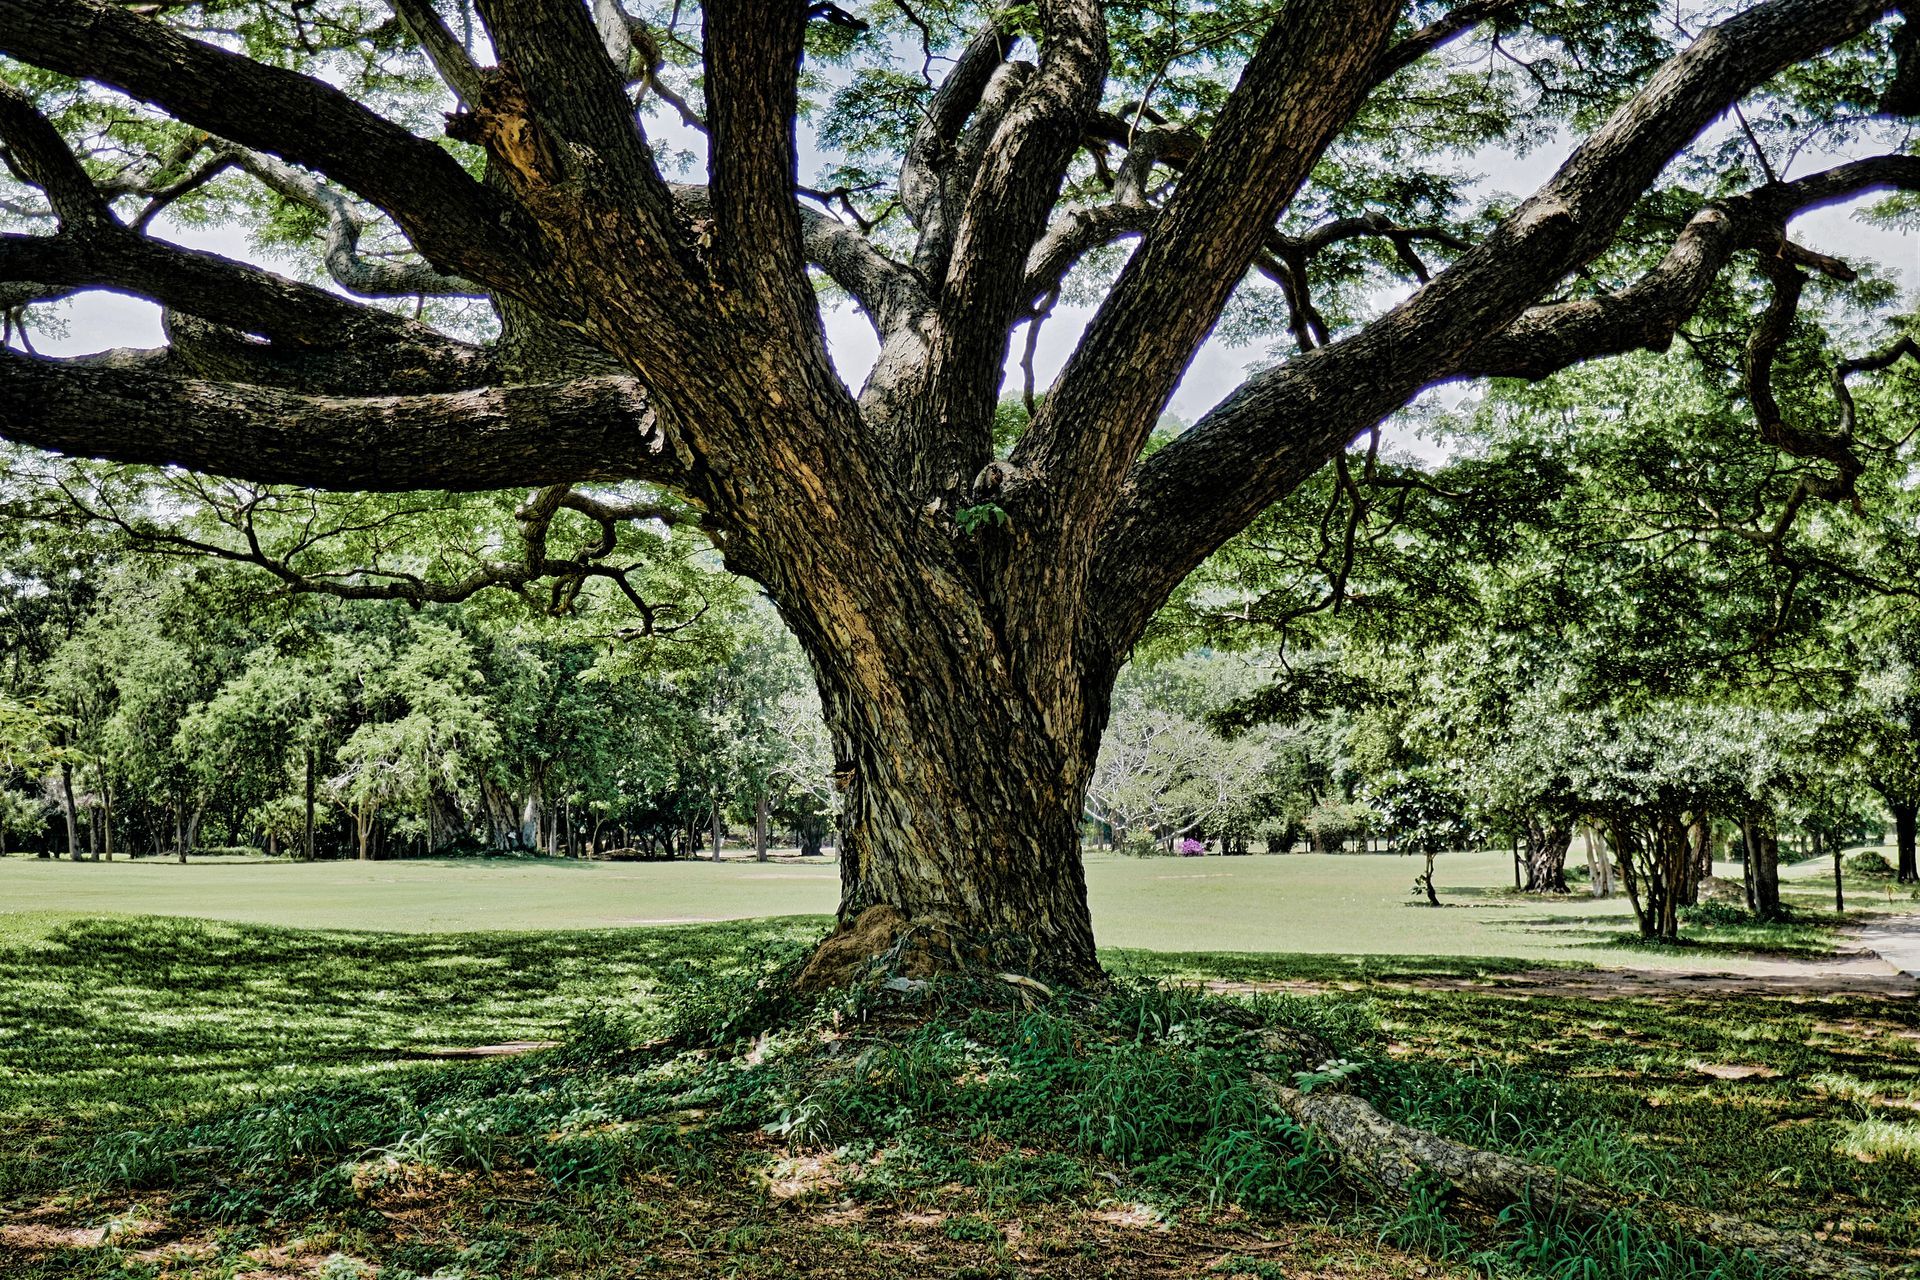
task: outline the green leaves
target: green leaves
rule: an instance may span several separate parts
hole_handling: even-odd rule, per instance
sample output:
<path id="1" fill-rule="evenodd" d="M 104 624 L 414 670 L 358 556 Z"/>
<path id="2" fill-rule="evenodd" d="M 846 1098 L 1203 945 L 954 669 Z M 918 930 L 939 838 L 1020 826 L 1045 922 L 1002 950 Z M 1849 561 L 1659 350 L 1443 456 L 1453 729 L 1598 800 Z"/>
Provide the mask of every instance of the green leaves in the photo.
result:
<path id="1" fill-rule="evenodd" d="M 957 509 L 954 513 L 954 522 L 963 534 L 973 536 L 982 529 L 992 527 L 1010 528 L 1012 523 L 1010 515 L 997 504 L 983 503 Z"/>

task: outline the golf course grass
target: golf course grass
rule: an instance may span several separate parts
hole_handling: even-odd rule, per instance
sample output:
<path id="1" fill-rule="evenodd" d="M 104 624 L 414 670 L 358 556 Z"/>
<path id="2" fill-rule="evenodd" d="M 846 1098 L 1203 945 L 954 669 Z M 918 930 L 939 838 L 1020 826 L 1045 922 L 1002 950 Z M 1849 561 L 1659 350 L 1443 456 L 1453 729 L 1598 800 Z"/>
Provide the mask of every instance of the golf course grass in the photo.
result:
<path id="1" fill-rule="evenodd" d="M 831 914 L 838 899 L 838 868 L 829 861 L 620 863 L 508 858 L 377 862 L 197 861 L 184 866 L 162 859 L 78 864 L 17 856 L 0 861 L 0 935 L 14 916 L 167 915 L 299 928 L 431 933 L 624 927 Z M 1409 891 L 1416 864 L 1393 854 L 1361 854 L 1137 859 L 1089 854 L 1087 869 L 1097 936 L 1104 947 L 1140 950 L 1469 957 L 1617 964 L 1634 929 L 1627 899 L 1597 900 L 1581 892 L 1553 899 L 1512 893 L 1511 862 L 1503 851 L 1443 855 L 1438 873 L 1444 907 L 1426 908 Z M 1633 952 L 1635 965 L 1723 965 L 1726 954 L 1707 948 Z M 1809 874 L 1788 879 L 1797 899 L 1816 909 L 1830 890 Z M 1861 908 L 1915 907 L 1861 891 L 1855 899 Z M 1769 945 L 1815 944 L 1818 938 L 1783 934 Z"/>

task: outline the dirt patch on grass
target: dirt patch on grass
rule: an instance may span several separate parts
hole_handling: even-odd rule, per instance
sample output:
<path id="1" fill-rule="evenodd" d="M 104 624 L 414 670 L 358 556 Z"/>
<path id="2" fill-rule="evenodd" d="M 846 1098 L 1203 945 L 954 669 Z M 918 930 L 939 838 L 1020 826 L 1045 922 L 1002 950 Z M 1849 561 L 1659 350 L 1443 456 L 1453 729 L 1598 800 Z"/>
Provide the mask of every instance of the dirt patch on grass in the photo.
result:
<path id="1" fill-rule="evenodd" d="M 797 1276 L 876 1280 L 1000 1276 L 1015 1271 L 1059 1280 L 1103 1280 L 1116 1275 L 1156 1280 L 1283 1274 L 1291 1280 L 1463 1280 L 1467 1274 L 1375 1242 L 1370 1232 L 1342 1233 L 1326 1226 L 1255 1219 L 1237 1211 L 1167 1216 L 1138 1201 L 1079 1199 L 995 1208 L 971 1190 L 950 1185 L 895 1201 L 841 1200 L 834 1156 L 816 1153 L 786 1157 L 778 1178 L 723 1187 L 686 1185 L 669 1176 L 647 1175 L 598 1193 L 600 1208 L 571 1204 L 521 1171 L 461 1177 L 415 1168 L 382 1168 L 378 1177 L 359 1178 L 362 1203 L 386 1224 L 356 1238 L 353 1257 L 373 1266 L 397 1251 L 428 1246 L 450 1253 L 470 1245 L 459 1230 L 482 1221 L 521 1248 L 540 1251 L 542 1235 L 579 1241 L 572 1214 L 591 1215 L 601 1228 L 594 1256 L 575 1258 L 582 1270 L 623 1272 L 644 1258 L 647 1275 L 692 1280 L 724 1274 L 750 1280 Z M 209 1280 L 238 1272 L 252 1280 L 312 1280 L 336 1250 L 294 1237 L 223 1250 L 206 1234 L 174 1235 L 170 1225 L 132 1254 L 171 1280 Z M 37 1216 L 0 1227 L 0 1258 L 21 1260 L 37 1278 L 90 1268 L 89 1257 L 104 1247 L 126 1244 L 97 1226 Z M 632 1215 L 606 1213 L 604 1196 L 624 1201 Z"/>
<path id="2" fill-rule="evenodd" d="M 1226 995 L 1281 991 L 1309 994 L 1382 988 L 1458 991 L 1520 999 L 1547 997 L 1652 1000 L 1733 996 L 1812 1000 L 1839 996 L 1910 1000 L 1920 995 L 1920 981 L 1873 956 L 1845 955 L 1811 960 L 1771 959 L 1748 961 L 1736 970 L 1712 971 L 1665 969 L 1623 966 L 1585 970 L 1530 969 L 1486 977 L 1446 975 L 1396 977 L 1362 981 L 1216 981 L 1205 984 L 1208 990 Z"/>
<path id="3" fill-rule="evenodd" d="M 0 1249 L 13 1250 L 26 1253 L 95 1248 L 104 1242 L 106 1233 L 103 1227 L 85 1227 L 44 1222 L 0 1223 Z"/>
<path id="4" fill-rule="evenodd" d="M 558 1046 L 562 1042 L 550 1040 L 520 1040 L 481 1045 L 430 1050 L 426 1056 L 445 1059 L 475 1059 L 518 1055 Z"/>

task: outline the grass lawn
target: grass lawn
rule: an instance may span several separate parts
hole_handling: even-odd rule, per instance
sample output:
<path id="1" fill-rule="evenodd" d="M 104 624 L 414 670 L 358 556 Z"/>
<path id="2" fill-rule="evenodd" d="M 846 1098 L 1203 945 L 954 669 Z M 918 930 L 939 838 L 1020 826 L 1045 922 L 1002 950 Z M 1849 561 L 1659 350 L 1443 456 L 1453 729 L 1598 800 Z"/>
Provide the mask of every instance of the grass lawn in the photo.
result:
<path id="1" fill-rule="evenodd" d="M 299 863 L 261 860 L 179 864 L 159 859 L 77 864 L 16 857 L 0 861 L 0 937 L 11 913 L 160 914 L 305 928 L 421 932 L 619 927 L 832 913 L 838 897 L 838 868 L 829 863 L 774 862 L 585 863 L 546 859 Z M 1221 952 L 1478 957 L 1619 964 L 1618 941 L 1633 931 L 1626 899 L 1600 901 L 1582 894 L 1548 900 L 1511 894 L 1511 863 L 1504 853 L 1446 854 L 1439 863 L 1444 908 L 1420 906 L 1409 891 L 1415 864 L 1397 855 L 1297 855 L 1188 859 L 1089 856 L 1087 869 L 1097 936 L 1104 947 L 1183 952 L 1200 943 Z M 1635 952 L 1633 964 L 1724 967 L 1724 951 Z M 1796 902 L 1818 914 L 1831 891 L 1800 866 L 1787 882 Z M 1917 905 L 1864 885 L 1852 893 L 1862 908 Z M 1819 945 L 1817 933 L 1780 936 L 1798 946 Z"/>
<path id="2" fill-rule="evenodd" d="M 1256 1093 L 1252 1071 L 1283 1080 L 1338 1057 L 1348 1087 L 1394 1118 L 1621 1190 L 1825 1235 L 1891 1276 L 1920 1263 L 1920 1007 L 1861 995 L 1613 1000 L 1517 994 L 1498 975 L 1548 959 L 1643 957 L 1605 943 L 1619 905 L 1503 899 L 1498 856 L 1444 860 L 1455 905 L 1438 912 L 1401 903 L 1408 864 L 1385 856 L 1093 862 L 1098 927 L 1127 986 L 1098 1004 L 1037 1003 L 999 983 L 942 996 L 876 994 L 799 1007 L 769 977 L 819 931 L 834 868 L 607 864 L 0 864 L 0 1221 L 0 1277 L 36 1280 L 516 1280 L 541 1277 L 1154 1277 L 1314 1280 L 1476 1276 L 1595 1280 L 1789 1280 L 1789 1274 L 1686 1243 L 1629 1216 L 1589 1229 L 1518 1210 L 1500 1218 L 1423 1193 L 1385 1197 L 1349 1176 Z M 785 919 L 587 929 L 559 927 L 713 914 L 797 910 Z M 1162 977 L 1255 979 L 1223 997 L 1148 982 Z M 562 1041 L 559 1048 L 471 1060 L 446 1053 L 510 1041 Z M 1321 955 L 1276 953 L 1281 937 Z M 1820 933 L 1773 936 L 1816 948 Z M 1335 979 L 1306 995 L 1279 986 Z"/>

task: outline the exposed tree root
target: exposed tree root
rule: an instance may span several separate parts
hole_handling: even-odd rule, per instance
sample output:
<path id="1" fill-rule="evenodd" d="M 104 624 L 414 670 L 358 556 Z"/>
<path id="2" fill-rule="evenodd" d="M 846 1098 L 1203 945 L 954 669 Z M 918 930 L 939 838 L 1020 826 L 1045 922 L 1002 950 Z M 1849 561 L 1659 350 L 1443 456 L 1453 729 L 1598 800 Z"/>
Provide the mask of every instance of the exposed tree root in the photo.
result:
<path id="1" fill-rule="evenodd" d="M 1256 1073 L 1255 1080 L 1285 1113 L 1310 1130 L 1362 1177 L 1396 1195 L 1407 1195 L 1418 1178 L 1439 1180 L 1464 1200 L 1493 1213 L 1518 1203 L 1532 1203 L 1589 1224 L 1622 1211 L 1663 1222 L 1688 1236 L 1726 1250 L 1746 1252 L 1793 1275 L 1816 1280 L 1871 1280 L 1880 1270 L 1804 1236 L 1780 1232 L 1737 1217 L 1691 1208 L 1652 1198 L 1631 1197 L 1507 1155 L 1468 1146 L 1389 1119 L 1365 1101 L 1354 1095 L 1292 1089 Z"/>
<path id="2" fill-rule="evenodd" d="M 823 939 L 793 982 L 800 992 L 836 991 L 868 982 L 903 979 L 914 982 L 970 972 L 1012 986 L 1041 999 L 1052 999 L 1056 989 L 1021 971 L 1031 966 L 1033 947 L 1018 940 L 992 939 L 964 933 L 943 920 L 918 917 L 911 920 L 892 905 L 880 904 L 868 908 Z M 1104 974 L 1072 984 L 1086 990 L 1104 984 Z"/>

